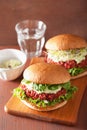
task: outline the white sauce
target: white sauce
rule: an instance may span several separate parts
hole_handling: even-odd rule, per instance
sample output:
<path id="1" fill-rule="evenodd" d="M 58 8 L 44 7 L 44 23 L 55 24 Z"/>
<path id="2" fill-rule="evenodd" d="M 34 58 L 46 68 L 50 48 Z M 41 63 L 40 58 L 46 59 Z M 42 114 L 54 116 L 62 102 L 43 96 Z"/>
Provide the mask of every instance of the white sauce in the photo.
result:
<path id="1" fill-rule="evenodd" d="M 0 65 L 1 68 L 10 68 L 8 69 L 14 68 L 22 64 L 22 62 L 20 60 L 16 59 L 11 59 L 3 61 Z"/>
<path id="2" fill-rule="evenodd" d="M 86 54 L 87 56 L 87 48 L 84 48 L 80 49 L 73 50 L 69 50 L 65 51 L 67 50 L 59 51 L 49 51 L 48 49 L 48 58 L 52 59 L 54 62 L 65 61 L 63 62 L 70 60 L 74 60 L 78 63 L 80 63 L 83 59 L 84 61 Z"/>
<path id="3" fill-rule="evenodd" d="M 26 84 L 26 86 L 29 90 L 33 90 L 37 92 L 38 94 L 43 93 L 54 93 L 54 94 L 61 90 L 62 87 L 60 86 L 61 87 L 55 90 L 51 90 L 47 89 L 43 92 L 35 90 L 33 87 L 32 83 L 27 84 L 23 83 L 25 86 Z"/>

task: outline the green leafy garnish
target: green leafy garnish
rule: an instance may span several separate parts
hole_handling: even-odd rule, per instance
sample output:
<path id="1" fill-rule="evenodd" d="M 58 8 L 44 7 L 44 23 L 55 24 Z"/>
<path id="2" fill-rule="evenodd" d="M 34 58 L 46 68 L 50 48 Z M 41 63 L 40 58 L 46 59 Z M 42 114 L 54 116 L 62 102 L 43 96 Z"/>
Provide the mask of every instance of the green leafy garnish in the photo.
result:
<path id="1" fill-rule="evenodd" d="M 62 84 L 62 87 L 67 90 L 71 89 L 71 83 L 69 82 Z"/>
<path id="2" fill-rule="evenodd" d="M 47 86 L 46 84 L 39 84 L 33 83 L 33 86 L 36 91 L 44 92 Z"/>
<path id="3" fill-rule="evenodd" d="M 17 89 L 16 87 L 13 91 L 13 95 L 16 96 L 21 99 L 25 99 L 26 97 L 25 91 L 23 90 L 19 87 Z"/>
<path id="4" fill-rule="evenodd" d="M 23 83 L 29 84 L 31 82 L 25 79 L 24 79 L 20 82 Z"/>
<path id="5" fill-rule="evenodd" d="M 84 72 L 86 70 L 83 68 L 72 68 L 68 70 L 71 76 L 75 76 L 79 74 Z"/>
<path id="6" fill-rule="evenodd" d="M 39 92 L 45 92 L 45 90 L 53 90 L 54 91 L 58 89 L 63 87 L 63 88 L 67 89 L 70 88 L 71 85 L 70 82 L 66 82 L 68 83 L 60 84 L 55 84 L 51 85 L 45 84 L 39 84 L 33 83 L 33 89 Z"/>
<path id="7" fill-rule="evenodd" d="M 26 100 L 34 104 L 39 107 L 53 106 L 54 105 L 63 101 L 68 100 L 71 98 L 72 98 L 73 93 L 76 91 L 77 91 L 77 87 L 74 86 L 70 86 L 70 82 L 63 84 L 63 88 L 65 88 L 67 92 L 67 93 L 61 96 L 60 96 L 52 101 L 42 100 L 38 98 L 39 99 L 32 99 L 31 97 L 27 97 L 25 91 L 20 88 L 19 87 L 14 89 L 13 94 L 13 95 L 18 97 L 19 98 L 23 100 Z"/>
<path id="8" fill-rule="evenodd" d="M 51 90 L 56 90 L 61 86 L 59 85 L 48 85 L 48 89 Z"/>

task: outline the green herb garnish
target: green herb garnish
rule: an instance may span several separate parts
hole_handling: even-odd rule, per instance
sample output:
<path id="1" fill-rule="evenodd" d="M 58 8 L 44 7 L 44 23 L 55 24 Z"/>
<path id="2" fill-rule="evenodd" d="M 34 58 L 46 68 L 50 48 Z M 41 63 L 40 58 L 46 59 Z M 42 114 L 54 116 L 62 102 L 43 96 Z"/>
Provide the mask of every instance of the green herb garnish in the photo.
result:
<path id="1" fill-rule="evenodd" d="M 79 74 L 84 72 L 87 68 L 72 68 L 68 70 L 71 76 L 75 76 Z"/>

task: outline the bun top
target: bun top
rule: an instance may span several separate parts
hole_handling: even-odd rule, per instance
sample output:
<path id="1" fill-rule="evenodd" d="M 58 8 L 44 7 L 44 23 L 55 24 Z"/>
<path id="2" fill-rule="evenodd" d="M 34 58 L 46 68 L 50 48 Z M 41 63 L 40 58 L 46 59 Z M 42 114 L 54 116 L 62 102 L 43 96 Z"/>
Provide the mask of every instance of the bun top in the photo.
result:
<path id="1" fill-rule="evenodd" d="M 23 74 L 24 79 L 25 79 L 32 82 L 42 84 L 59 84 L 68 82 L 70 80 L 70 76 L 67 70 L 63 67 L 58 65 L 45 63 L 37 63 L 32 65 L 31 65 L 27 68 L 25 70 Z"/>
<path id="2" fill-rule="evenodd" d="M 46 49 L 51 50 L 67 50 L 71 49 L 82 48 L 87 47 L 87 43 L 86 40 L 85 40 L 79 36 L 78 36 L 71 34 L 61 34 L 56 36 L 55 36 L 51 38 L 46 42 L 45 47 Z"/>

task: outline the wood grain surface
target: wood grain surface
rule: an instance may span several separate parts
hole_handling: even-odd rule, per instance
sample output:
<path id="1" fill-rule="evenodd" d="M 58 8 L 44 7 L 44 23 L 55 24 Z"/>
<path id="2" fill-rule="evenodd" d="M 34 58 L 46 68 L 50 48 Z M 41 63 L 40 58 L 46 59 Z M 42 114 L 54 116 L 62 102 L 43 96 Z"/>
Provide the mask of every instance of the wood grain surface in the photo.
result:
<path id="1" fill-rule="evenodd" d="M 81 103 L 82 98 L 87 84 L 87 76 L 84 76 L 84 77 L 77 79 L 71 81 L 72 84 L 78 87 L 78 91 L 74 94 L 73 98 L 69 100 L 67 104 L 61 108 L 59 108 L 59 109 L 48 112 L 39 112 L 31 109 L 26 106 L 16 97 L 12 96 L 6 104 L 4 108 L 7 113 L 20 116 L 29 117 L 41 120 L 45 120 L 46 121 L 60 123 L 70 125 L 75 125 L 76 121 L 77 122 L 79 110 Z M 33 64 L 35 61 L 35 63 L 39 61 L 44 62 L 44 60 L 42 59 L 40 60 L 40 58 L 35 58 L 37 59 L 33 58 L 35 59 L 31 60 L 30 64 Z"/>

